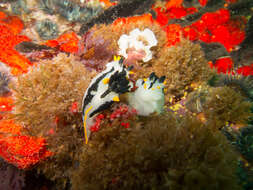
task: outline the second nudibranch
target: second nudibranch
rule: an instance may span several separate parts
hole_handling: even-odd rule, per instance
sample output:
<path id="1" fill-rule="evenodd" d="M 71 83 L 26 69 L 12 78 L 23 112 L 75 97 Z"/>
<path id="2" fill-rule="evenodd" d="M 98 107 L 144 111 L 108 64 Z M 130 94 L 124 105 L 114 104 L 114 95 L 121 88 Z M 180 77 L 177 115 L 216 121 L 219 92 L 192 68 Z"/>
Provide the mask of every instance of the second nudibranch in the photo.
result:
<path id="1" fill-rule="evenodd" d="M 90 128 L 94 123 L 93 119 L 95 118 L 98 113 L 104 110 L 109 108 L 113 102 L 119 101 L 119 95 L 130 91 L 133 85 L 128 79 L 129 77 L 130 69 L 127 69 L 123 64 L 123 58 L 114 57 L 114 61 L 110 62 L 106 65 L 106 69 L 100 73 L 94 78 L 92 80 L 84 95 L 82 106 L 83 109 L 82 112 L 83 121 L 86 144 L 88 143 L 88 139 L 90 134 Z"/>
<path id="2" fill-rule="evenodd" d="M 128 94 L 128 101 L 129 105 L 135 109 L 136 109 L 138 115 L 147 116 L 151 114 L 156 113 L 160 114 L 163 110 L 165 98 L 164 97 L 164 88 L 165 76 L 160 77 L 160 78 L 156 76 L 154 72 L 153 71 L 148 78 L 142 79 L 137 80 L 136 85 L 137 89 L 133 92 Z"/>

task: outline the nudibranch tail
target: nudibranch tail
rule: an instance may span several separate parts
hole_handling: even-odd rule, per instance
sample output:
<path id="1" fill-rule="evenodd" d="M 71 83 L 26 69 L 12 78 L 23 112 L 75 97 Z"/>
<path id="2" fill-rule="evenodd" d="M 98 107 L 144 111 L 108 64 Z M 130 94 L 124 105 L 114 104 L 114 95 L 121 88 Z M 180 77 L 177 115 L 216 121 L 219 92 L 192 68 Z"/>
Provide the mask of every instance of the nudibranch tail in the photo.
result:
<path id="1" fill-rule="evenodd" d="M 87 126 L 86 128 L 87 124 L 87 116 L 89 112 L 92 108 L 92 106 L 88 108 L 85 112 L 85 114 L 83 120 L 84 129 L 85 141 L 87 145 L 88 143 L 88 139 L 87 130 Z"/>

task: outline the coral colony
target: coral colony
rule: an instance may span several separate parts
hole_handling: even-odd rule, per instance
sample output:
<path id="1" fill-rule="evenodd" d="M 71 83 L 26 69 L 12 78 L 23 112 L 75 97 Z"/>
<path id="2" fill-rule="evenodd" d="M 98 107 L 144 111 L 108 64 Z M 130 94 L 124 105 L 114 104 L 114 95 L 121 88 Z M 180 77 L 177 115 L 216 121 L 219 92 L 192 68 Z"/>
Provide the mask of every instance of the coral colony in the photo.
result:
<path id="1" fill-rule="evenodd" d="M 223 190 L 253 189 L 253 132 L 252 106 L 253 96 L 253 48 L 252 44 L 253 18 L 253 2 L 249 0 L 128 0 L 5 0 L 0 2 L 0 185 L 0 189 L 60 189 L 64 190 L 103 189 L 118 189 Z"/>

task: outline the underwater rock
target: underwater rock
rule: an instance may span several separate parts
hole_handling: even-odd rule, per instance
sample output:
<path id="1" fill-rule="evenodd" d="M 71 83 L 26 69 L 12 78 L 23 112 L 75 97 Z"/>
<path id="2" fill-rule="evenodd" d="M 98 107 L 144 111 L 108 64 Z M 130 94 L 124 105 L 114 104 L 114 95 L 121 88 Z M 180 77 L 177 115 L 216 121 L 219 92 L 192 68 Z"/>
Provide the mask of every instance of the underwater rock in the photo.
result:
<path id="1" fill-rule="evenodd" d="M 71 180 L 73 190 L 90 189 L 141 189 L 169 189 L 173 190 L 190 189 L 204 189 L 208 190 L 219 189 L 240 189 L 237 183 L 236 171 L 237 165 L 237 156 L 232 147 L 223 135 L 219 131 L 213 132 L 210 128 L 192 118 L 186 117 L 179 119 L 171 114 L 166 113 L 158 116 L 132 120 L 129 128 L 122 128 L 117 121 L 111 123 L 110 127 L 103 125 L 100 130 L 92 135 L 89 146 L 84 146 L 82 154 L 80 158 L 80 164 L 77 169 L 72 174 Z"/>
<path id="2" fill-rule="evenodd" d="M 27 0 L 18 0 L 15 2 L 11 3 L 11 7 L 12 13 L 17 14 L 15 15 L 20 15 L 24 13 L 29 13 L 30 11 L 27 5 L 28 5 L 27 2 Z"/>
<path id="3" fill-rule="evenodd" d="M 248 100 L 253 101 L 253 76 L 244 76 L 237 74 L 232 75 L 230 74 L 220 74 L 215 76 L 211 79 L 210 79 L 209 83 L 211 86 L 218 87 L 227 86 L 238 92 L 244 97 Z"/>
<path id="4" fill-rule="evenodd" d="M 60 0 L 62 1 L 56 0 L 40 0 L 40 6 L 42 10 L 51 15 L 56 14 L 58 14 L 69 21 L 74 22 L 86 22 L 92 18 L 97 16 L 103 10 L 100 4 L 94 5 L 90 5 L 87 3 L 83 6 L 81 6 L 77 3 L 70 0 Z"/>
<path id="5" fill-rule="evenodd" d="M 240 131 L 240 133 L 236 140 L 235 145 L 240 152 L 246 160 L 252 164 L 253 164 L 253 126 L 246 126 L 248 127 L 243 127 Z"/>
<path id="6" fill-rule="evenodd" d="M 209 43 L 199 42 L 200 46 L 201 44 L 201 49 L 205 52 L 205 56 L 206 60 L 208 60 L 214 62 L 221 57 L 224 57 L 229 55 L 229 54 L 226 49 L 222 44 L 218 43 Z"/>
<path id="7" fill-rule="evenodd" d="M 238 177 L 240 180 L 239 184 L 243 187 L 244 190 L 249 190 L 253 188 L 253 172 L 251 166 L 248 165 L 248 163 L 246 163 L 243 161 L 239 161 L 238 166 L 237 173 Z"/>
<path id="8" fill-rule="evenodd" d="M 113 22 L 116 19 L 120 17 L 126 17 L 137 14 L 142 14 L 148 11 L 154 2 L 154 0 L 134 0 L 130 2 L 124 2 L 120 3 L 117 5 L 109 8 L 100 14 L 89 21 L 83 24 L 80 29 L 79 34 L 81 35 L 88 31 L 88 30 L 96 24 L 109 24 Z"/>
<path id="9" fill-rule="evenodd" d="M 5 190 L 21 190 L 24 188 L 25 184 L 25 175 L 24 171 L 19 170 L 15 167 L 12 165 L 8 164 L 5 162 L 0 158 L 0 189 Z"/>
<path id="10" fill-rule="evenodd" d="M 194 14 L 189 14 L 184 17 L 183 17 L 180 19 L 170 19 L 168 24 L 179 24 L 183 27 L 184 27 L 188 26 L 192 24 L 201 18 L 203 14 L 207 13 L 208 12 L 214 12 L 221 8 L 223 8 L 226 1 L 224 0 L 208 0 L 206 6 L 198 8 L 198 11 L 193 13 Z M 200 3 L 193 0 L 185 0 L 183 4 L 186 6 L 184 7 L 200 7 L 195 5 Z"/>
<path id="11" fill-rule="evenodd" d="M 6 73 L 5 73 L 1 71 L 0 72 L 0 96 L 2 96 L 6 95 L 10 91 L 8 87 L 10 80 Z"/>
<path id="12" fill-rule="evenodd" d="M 21 43 L 15 46 L 15 49 L 20 52 L 24 53 L 28 53 L 34 51 L 40 51 L 54 49 L 50 47 L 49 46 L 37 44 L 33 42 L 21 42 Z"/>
<path id="13" fill-rule="evenodd" d="M 39 21 L 36 24 L 35 28 L 40 37 L 44 40 L 48 40 L 52 39 L 57 38 L 58 34 L 58 28 L 57 24 L 52 21 L 48 19 L 43 20 Z"/>
<path id="14" fill-rule="evenodd" d="M 49 14 L 52 15 L 55 13 L 53 0 L 40 0 L 39 3 L 39 5 L 40 9 Z"/>
<path id="15" fill-rule="evenodd" d="M 253 16 L 251 16 L 246 26 L 246 36 L 244 40 L 240 45 L 237 51 L 235 51 L 231 52 L 231 57 L 232 57 L 236 67 L 238 67 L 242 65 L 251 65 L 253 62 Z"/>
<path id="16" fill-rule="evenodd" d="M 253 2 L 250 0 L 237 0 L 237 2 L 233 3 L 228 6 L 228 8 L 230 11 L 232 15 L 246 15 L 244 16 L 252 15 L 253 11 L 252 12 Z"/>
<path id="17" fill-rule="evenodd" d="M 55 3 L 56 9 L 59 14 L 64 17 L 68 19 L 66 20 L 73 21 L 77 21 L 80 17 L 80 7 L 76 4 L 73 3 L 73 2 L 66 0 L 62 0 L 64 1 L 54 1 Z"/>
<path id="18" fill-rule="evenodd" d="M 77 21 L 80 17 L 80 7 L 76 4 L 73 3 L 73 2 L 66 0 L 62 0 L 64 1 L 54 1 L 54 3 L 56 10 L 60 15 L 64 17 L 69 21 Z"/>

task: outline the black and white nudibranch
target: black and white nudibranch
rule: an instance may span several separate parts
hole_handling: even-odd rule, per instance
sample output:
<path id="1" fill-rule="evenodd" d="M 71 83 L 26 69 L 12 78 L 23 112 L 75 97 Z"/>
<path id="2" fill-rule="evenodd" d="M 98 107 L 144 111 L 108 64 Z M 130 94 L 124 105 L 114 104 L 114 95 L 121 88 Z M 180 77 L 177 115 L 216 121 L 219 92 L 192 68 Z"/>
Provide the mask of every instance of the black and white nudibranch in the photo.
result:
<path id="1" fill-rule="evenodd" d="M 93 119 L 95 118 L 98 113 L 109 108 L 113 102 L 119 101 L 119 95 L 129 92 L 133 86 L 133 85 L 128 79 L 131 71 L 123 65 L 123 58 L 118 57 L 114 56 L 114 61 L 110 62 L 106 65 L 106 69 L 100 73 L 94 78 L 92 80 L 84 95 L 82 105 L 82 109 L 83 107 L 82 113 L 86 143 L 87 145 L 90 132 L 90 128 L 94 123 Z"/>

